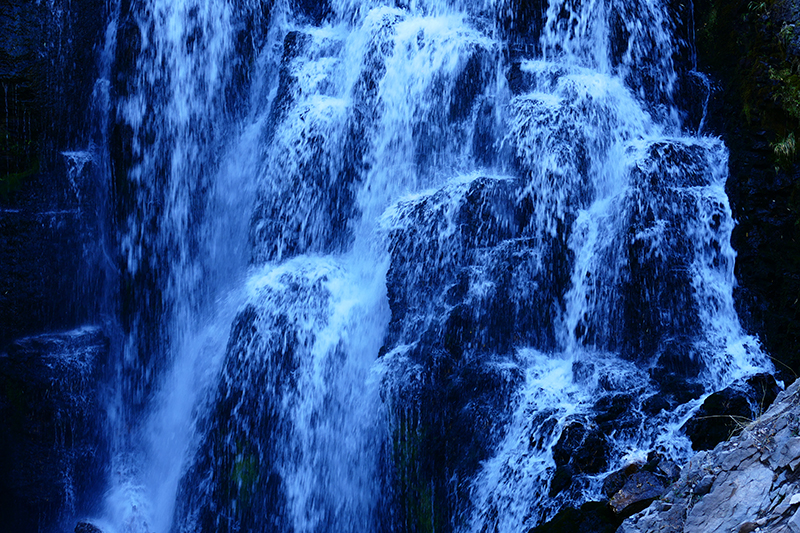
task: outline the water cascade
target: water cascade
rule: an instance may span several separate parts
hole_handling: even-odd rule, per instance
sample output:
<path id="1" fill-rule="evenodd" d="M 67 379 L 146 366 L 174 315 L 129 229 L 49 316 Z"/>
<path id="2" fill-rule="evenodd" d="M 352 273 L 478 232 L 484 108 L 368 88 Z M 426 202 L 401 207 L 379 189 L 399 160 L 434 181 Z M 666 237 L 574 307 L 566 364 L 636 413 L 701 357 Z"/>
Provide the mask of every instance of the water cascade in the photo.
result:
<path id="1" fill-rule="evenodd" d="M 708 87 L 692 67 L 691 8 L 662 0 L 451 0 L 287 2 L 280 0 L 144 0 L 122 3 L 112 15 L 105 58 L 112 64 L 109 154 L 117 198 L 124 338 L 115 367 L 109 408 L 113 461 L 100 524 L 111 532 L 207 532 L 528 531 L 563 508 L 598 499 L 604 475 L 654 452 L 680 462 L 692 451 L 681 427 L 706 395 L 771 367 L 755 339 L 742 332 L 733 304 L 732 216 L 725 191 L 727 148 L 702 130 Z"/>

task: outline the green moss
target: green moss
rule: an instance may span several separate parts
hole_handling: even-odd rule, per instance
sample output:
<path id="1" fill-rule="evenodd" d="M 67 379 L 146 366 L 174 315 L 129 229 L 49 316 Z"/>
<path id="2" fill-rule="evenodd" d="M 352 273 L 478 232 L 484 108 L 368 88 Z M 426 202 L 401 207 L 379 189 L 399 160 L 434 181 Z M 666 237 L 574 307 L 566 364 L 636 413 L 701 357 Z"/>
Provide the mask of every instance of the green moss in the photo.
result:
<path id="1" fill-rule="evenodd" d="M 796 69 L 792 66 L 778 70 L 774 68 L 770 68 L 770 77 L 773 81 L 777 82 L 777 86 L 774 91 L 773 96 L 776 104 L 796 119 L 800 120 L 800 75 Z"/>
<path id="2" fill-rule="evenodd" d="M 239 441 L 236 446 L 237 451 L 231 471 L 231 484 L 233 491 L 236 495 L 236 499 L 239 505 L 245 508 L 249 507 L 260 477 L 259 472 L 259 463 L 258 459 L 248 446 Z"/>

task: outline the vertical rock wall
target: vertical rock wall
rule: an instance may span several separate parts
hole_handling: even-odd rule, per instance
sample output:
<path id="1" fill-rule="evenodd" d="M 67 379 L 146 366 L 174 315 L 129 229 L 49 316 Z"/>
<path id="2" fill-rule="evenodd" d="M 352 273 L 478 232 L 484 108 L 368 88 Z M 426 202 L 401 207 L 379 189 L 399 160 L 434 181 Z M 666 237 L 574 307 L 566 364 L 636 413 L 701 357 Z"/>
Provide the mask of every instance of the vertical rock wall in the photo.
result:
<path id="1" fill-rule="evenodd" d="M 710 74 L 714 87 L 710 101 L 707 120 L 711 133 L 721 135 L 730 149 L 730 176 L 727 189 L 738 225 L 733 234 L 733 245 L 738 253 L 736 272 L 740 285 L 738 294 L 739 314 L 750 329 L 759 335 L 768 352 L 779 361 L 777 365 L 790 380 L 800 367 L 800 355 L 796 348 L 800 339 L 800 170 L 797 144 L 800 140 L 800 5 L 790 0 L 768 0 L 761 2 L 742 0 L 695 0 L 695 15 L 698 70 Z"/>
<path id="2" fill-rule="evenodd" d="M 89 133 L 89 117 L 97 74 L 97 56 L 107 15 L 106 3 L 98 1 L 74 3 L 58 1 L 11 0 L 0 5 L 0 180 L 0 307 L 0 346 L 20 336 L 50 329 L 72 327 L 92 316 L 98 310 L 102 283 L 97 262 L 103 206 L 110 199 L 97 194 L 100 185 L 94 175 L 100 162 L 91 160 Z"/>

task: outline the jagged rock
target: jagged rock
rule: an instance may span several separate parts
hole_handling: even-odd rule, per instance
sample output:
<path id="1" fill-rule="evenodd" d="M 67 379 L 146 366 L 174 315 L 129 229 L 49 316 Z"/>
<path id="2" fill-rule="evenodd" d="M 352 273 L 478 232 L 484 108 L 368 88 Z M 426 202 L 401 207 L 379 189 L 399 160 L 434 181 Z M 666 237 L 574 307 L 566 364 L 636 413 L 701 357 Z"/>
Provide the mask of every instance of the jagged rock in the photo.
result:
<path id="1" fill-rule="evenodd" d="M 753 465 L 753 467 L 742 471 L 723 472 L 715 481 L 710 492 L 696 503 L 689 512 L 686 522 L 685 529 L 692 531 L 727 531 L 751 520 L 755 520 L 769 502 L 767 495 L 772 484 L 773 472 L 767 467 L 760 465 Z"/>
<path id="2" fill-rule="evenodd" d="M 609 445 L 603 433 L 599 428 L 574 419 L 565 426 L 558 441 L 553 448 L 553 455 L 556 465 L 556 471 L 551 483 L 549 492 L 552 497 L 569 488 L 572 483 L 573 476 L 580 474 L 597 474 L 606 467 L 609 450 Z"/>
<path id="3" fill-rule="evenodd" d="M 781 393 L 767 412 L 754 422 L 745 426 L 741 434 L 728 441 L 720 443 L 712 451 L 701 451 L 685 465 L 678 480 L 669 487 L 659 503 L 627 519 L 617 533 L 646 533 L 660 531 L 691 533 L 703 533 L 711 531 L 764 532 L 794 531 L 800 524 L 800 471 L 800 404 L 800 380 Z"/>
<path id="4" fill-rule="evenodd" d="M 588 426 L 578 421 L 573 421 L 564 428 L 560 438 L 554 447 L 553 452 L 554 459 L 557 465 L 571 465 L 580 472 L 591 473 L 599 473 L 606 465 L 609 448 L 606 440 L 599 428 Z"/>
<path id="5" fill-rule="evenodd" d="M 634 513 L 644 508 L 654 500 L 662 495 L 666 487 L 662 480 L 655 475 L 649 472 L 638 472 L 629 477 L 622 488 L 611 498 L 609 505 L 616 514 L 626 516 Z"/>
<path id="6" fill-rule="evenodd" d="M 622 489 L 628 479 L 640 470 L 641 465 L 637 463 L 633 463 L 625 467 L 610 474 L 603 480 L 602 491 L 610 500 L 616 493 Z"/>

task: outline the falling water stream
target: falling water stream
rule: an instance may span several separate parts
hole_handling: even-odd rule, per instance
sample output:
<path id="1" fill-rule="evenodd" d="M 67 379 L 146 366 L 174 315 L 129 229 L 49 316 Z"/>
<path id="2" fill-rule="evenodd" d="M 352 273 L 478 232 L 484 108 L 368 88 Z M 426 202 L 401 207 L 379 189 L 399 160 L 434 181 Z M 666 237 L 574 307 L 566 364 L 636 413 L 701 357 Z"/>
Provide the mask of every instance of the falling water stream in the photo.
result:
<path id="1" fill-rule="evenodd" d="M 723 142 L 702 132 L 706 94 L 683 89 L 702 77 L 692 71 L 691 46 L 680 33 L 686 18 L 665 0 L 553 0 L 538 2 L 444 0 L 293 2 L 260 0 L 141 0 L 114 12 L 107 38 L 115 53 L 112 154 L 121 206 L 122 309 L 127 337 L 117 362 L 109 428 L 114 454 L 101 524 L 110 532 L 283 531 L 294 533 L 388 531 L 528 531 L 563 507 L 597 499 L 604 474 L 656 451 L 680 462 L 692 451 L 681 427 L 706 394 L 770 367 L 756 340 L 743 333 L 733 306 L 732 215 L 724 189 L 728 154 Z M 603 463 L 577 471 L 566 488 L 554 491 L 559 438 L 576 429 L 601 428 Z M 699 391 L 692 397 L 673 392 L 683 386 Z M 534 22 L 520 30 L 523 9 Z"/>

